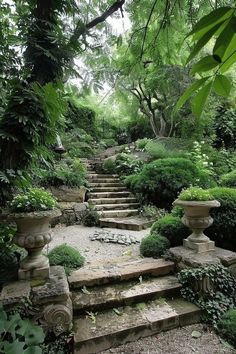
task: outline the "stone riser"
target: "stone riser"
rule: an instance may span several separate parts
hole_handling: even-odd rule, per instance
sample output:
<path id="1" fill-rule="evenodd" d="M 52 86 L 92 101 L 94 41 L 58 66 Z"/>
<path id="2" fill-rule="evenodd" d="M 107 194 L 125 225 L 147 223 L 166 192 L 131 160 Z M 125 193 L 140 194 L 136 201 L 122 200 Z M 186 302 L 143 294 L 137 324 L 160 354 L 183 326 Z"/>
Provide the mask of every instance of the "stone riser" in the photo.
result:
<path id="1" fill-rule="evenodd" d="M 130 198 L 126 197 L 128 198 L 105 198 L 89 199 L 88 202 L 95 205 L 110 204 L 121 204 L 128 203 L 126 204 L 133 203 L 137 203 L 136 198 Z"/>
<path id="2" fill-rule="evenodd" d="M 112 210 L 102 211 L 98 211 L 98 213 L 101 217 L 102 218 L 111 218 L 109 217 L 115 218 L 126 217 L 138 215 L 139 211 L 136 209 L 132 210 L 132 209 L 130 210 Z"/>
<path id="3" fill-rule="evenodd" d="M 99 211 L 106 210 L 120 210 L 129 209 L 133 209 L 137 208 L 138 209 L 140 205 L 139 203 L 126 203 L 122 204 L 106 204 L 96 205 L 95 203 L 95 210 Z"/>
<path id="4" fill-rule="evenodd" d="M 120 183 L 120 179 L 118 178 L 104 178 L 90 177 L 88 178 L 87 178 L 90 183 Z"/>
<path id="5" fill-rule="evenodd" d="M 149 221 L 141 223 L 142 224 L 134 223 L 129 223 L 121 220 L 117 220 L 113 219 L 112 220 L 106 219 L 100 219 L 100 227 L 113 228 L 126 230 L 135 231 L 140 231 L 148 228 L 149 226 L 150 228 L 153 223 L 153 221 Z"/>
<path id="6" fill-rule="evenodd" d="M 104 174 L 98 174 L 93 171 L 94 173 L 90 175 L 91 174 L 88 174 L 88 178 L 95 179 L 103 179 L 110 178 L 108 179 L 113 178 L 119 178 L 119 176 L 115 174 L 114 175 Z"/>
<path id="7" fill-rule="evenodd" d="M 127 191 L 126 187 L 122 186 L 120 187 L 93 187 L 91 191 L 92 193 L 101 192 L 127 192 Z"/>
<path id="8" fill-rule="evenodd" d="M 104 198 L 115 198 L 126 197 L 130 197 L 131 195 L 131 193 L 126 191 L 127 192 L 95 192 L 97 193 L 93 192 L 88 193 L 89 200 L 90 199 L 99 198 L 97 199 Z"/>
<path id="9" fill-rule="evenodd" d="M 119 308 L 120 316 L 115 314 L 112 310 L 100 313 L 96 317 L 95 325 L 88 316 L 75 319 L 74 324 L 75 337 L 74 354 L 93 354 L 130 342 L 138 340 L 140 338 L 149 336 L 181 326 L 187 325 L 199 322 L 201 313 L 200 309 L 194 305 L 182 300 L 178 299 L 177 300 L 160 302 L 160 303 L 154 301 L 148 304 L 146 304 L 144 308 L 132 307 Z"/>
<path id="10" fill-rule="evenodd" d="M 92 311 L 105 310 L 116 307 L 127 306 L 160 298 L 172 298 L 180 295 L 181 286 L 178 282 L 176 276 L 166 276 L 158 278 L 152 278 L 147 280 L 143 279 L 141 283 L 136 281 L 127 282 L 119 284 L 107 285 L 93 288 L 89 288 L 90 294 L 85 294 L 80 290 L 72 292 L 73 308 L 75 314 L 84 313 L 87 311 Z"/>
<path id="11" fill-rule="evenodd" d="M 89 186 L 91 188 L 106 187 L 110 188 L 111 187 L 120 187 L 125 188 L 123 184 L 118 181 L 118 182 L 113 183 L 115 182 L 108 183 L 110 182 L 100 183 L 90 183 Z"/>

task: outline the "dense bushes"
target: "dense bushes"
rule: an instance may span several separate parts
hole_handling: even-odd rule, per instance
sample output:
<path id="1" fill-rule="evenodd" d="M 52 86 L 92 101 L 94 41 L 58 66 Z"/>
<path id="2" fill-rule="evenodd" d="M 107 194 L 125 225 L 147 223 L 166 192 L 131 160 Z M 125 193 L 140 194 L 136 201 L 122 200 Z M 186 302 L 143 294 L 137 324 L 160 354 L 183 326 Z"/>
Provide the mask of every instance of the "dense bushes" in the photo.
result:
<path id="1" fill-rule="evenodd" d="M 105 161 L 103 165 L 103 171 L 106 173 L 112 174 L 116 173 L 122 176 L 126 176 L 131 175 L 131 174 L 140 172 L 140 171 L 143 166 L 143 161 L 137 158 L 137 157 L 130 153 L 122 152 L 116 156 L 115 160 L 110 158 L 110 159 L 105 160 Z"/>
<path id="2" fill-rule="evenodd" d="M 217 324 L 217 328 L 219 335 L 225 339 L 236 348 L 236 309 L 230 309 L 224 314 Z"/>
<path id="3" fill-rule="evenodd" d="M 160 159 L 144 166 L 144 167 L 138 175 L 130 176 L 126 179 L 126 184 L 133 192 L 142 194 L 145 199 L 160 207 L 170 208 L 174 200 L 182 189 L 188 187 L 193 184 L 205 187 L 213 183 L 212 179 L 209 176 L 198 170 L 196 166 L 190 161 L 184 158 L 169 158 L 167 159 Z"/>
<path id="4" fill-rule="evenodd" d="M 226 187 L 235 188 L 236 188 L 236 170 L 235 170 L 233 171 L 232 171 L 226 174 L 222 175 L 219 181 L 221 183 L 219 184 Z"/>
<path id="5" fill-rule="evenodd" d="M 168 214 L 163 217 L 157 221 L 152 225 L 151 232 L 150 230 L 151 235 L 156 236 L 161 235 L 165 237 L 169 240 L 171 248 L 172 247 L 179 246 L 183 244 L 183 239 L 184 239 L 189 236 L 190 232 L 190 230 L 185 226 L 184 226 L 179 217 Z"/>
<path id="6" fill-rule="evenodd" d="M 148 141 L 145 147 L 146 152 L 149 154 L 152 159 L 152 160 L 164 158 L 177 157 L 185 157 L 186 153 L 183 151 L 175 149 L 167 149 L 164 144 L 160 143 L 162 142 L 152 141 Z"/>
<path id="7" fill-rule="evenodd" d="M 235 237 L 236 223 L 236 189 L 216 187 L 217 188 L 210 189 L 210 192 L 216 200 L 218 200 L 222 205 L 218 208 L 212 208 L 211 214 L 214 219 L 214 223 L 210 228 L 206 230 L 206 234 L 213 240 L 215 241 L 217 246 L 235 251 L 236 251 L 236 241 Z"/>
<path id="8" fill-rule="evenodd" d="M 142 239 L 140 246 L 140 250 L 141 254 L 145 257 L 150 257 L 157 258 L 163 255 L 170 246 L 168 239 L 160 235 L 149 235 Z"/>
<path id="9" fill-rule="evenodd" d="M 65 270 L 67 274 L 70 273 L 71 270 L 76 269 L 82 266 L 84 262 L 84 258 L 77 249 L 74 248 L 66 244 L 62 244 L 62 245 L 56 247 L 50 251 L 48 255 L 49 259 L 50 265 L 59 265 L 64 266 Z"/>

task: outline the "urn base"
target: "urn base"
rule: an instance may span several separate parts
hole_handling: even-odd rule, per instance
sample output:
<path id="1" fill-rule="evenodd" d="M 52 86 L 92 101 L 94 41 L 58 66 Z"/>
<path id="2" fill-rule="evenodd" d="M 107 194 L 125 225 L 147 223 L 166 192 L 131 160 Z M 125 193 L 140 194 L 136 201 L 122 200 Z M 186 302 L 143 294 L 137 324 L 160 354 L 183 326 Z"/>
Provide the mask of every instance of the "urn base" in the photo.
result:
<path id="1" fill-rule="evenodd" d="M 213 251 L 215 248 L 215 242 L 210 240 L 206 242 L 194 242 L 188 239 L 184 239 L 183 242 L 184 249 L 185 248 L 191 249 L 193 250 L 197 253 L 202 253 L 210 251 Z"/>
<path id="2" fill-rule="evenodd" d="M 42 268 L 28 269 L 24 269 L 20 268 L 18 271 L 18 279 L 21 280 L 33 280 L 31 279 L 44 280 L 49 279 L 50 275 L 50 271 L 49 266 L 46 266 Z"/>

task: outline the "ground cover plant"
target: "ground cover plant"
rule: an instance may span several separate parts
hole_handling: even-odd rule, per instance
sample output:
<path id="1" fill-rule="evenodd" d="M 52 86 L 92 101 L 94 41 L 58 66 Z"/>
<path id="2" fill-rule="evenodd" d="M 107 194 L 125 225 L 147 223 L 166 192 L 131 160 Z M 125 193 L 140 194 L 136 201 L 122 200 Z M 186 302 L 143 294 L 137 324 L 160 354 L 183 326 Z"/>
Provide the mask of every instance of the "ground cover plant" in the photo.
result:
<path id="1" fill-rule="evenodd" d="M 66 244 L 63 244 L 58 246 L 51 250 L 48 254 L 50 265 L 60 265 L 64 267 L 67 274 L 68 274 L 73 270 L 79 268 L 83 265 L 84 261 L 84 257 L 82 256 L 78 250 Z"/>

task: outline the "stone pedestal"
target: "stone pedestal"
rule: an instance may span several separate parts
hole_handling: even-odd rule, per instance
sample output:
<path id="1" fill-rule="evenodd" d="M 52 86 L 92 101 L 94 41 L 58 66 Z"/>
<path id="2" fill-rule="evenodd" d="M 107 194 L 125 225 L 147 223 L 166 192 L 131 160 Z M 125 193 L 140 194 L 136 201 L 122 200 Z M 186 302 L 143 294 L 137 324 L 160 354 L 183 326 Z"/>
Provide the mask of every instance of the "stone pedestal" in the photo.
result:
<path id="1" fill-rule="evenodd" d="M 168 258 L 174 261 L 177 269 L 179 271 L 183 269 L 192 267 L 193 268 L 212 265 L 222 265 L 228 268 L 232 275 L 236 276 L 236 253 L 228 250 L 223 249 L 216 247 L 211 251 L 203 253 L 196 253 L 196 250 L 188 249 L 182 246 L 178 247 L 170 248 Z"/>
<path id="2" fill-rule="evenodd" d="M 213 251 L 215 247 L 215 245 L 214 241 L 206 241 L 201 243 L 197 242 L 194 242 L 187 238 L 183 240 L 183 246 L 190 249 L 195 250 L 196 253 L 201 253 L 211 251 Z"/>
<path id="3" fill-rule="evenodd" d="M 71 329 L 73 316 L 72 313 L 72 302 L 67 278 L 63 267 L 58 266 L 50 267 L 50 278 L 45 281 L 33 280 L 21 280 L 10 283 L 4 285 L 0 297 L 0 301 L 7 310 L 13 309 L 20 306 L 25 307 L 25 303 L 29 302 L 31 304 L 29 313 L 34 321 L 41 324 L 46 332 L 48 331 L 52 331 L 57 335 L 67 331 Z M 22 302 L 22 301 L 24 301 L 24 306 Z"/>

